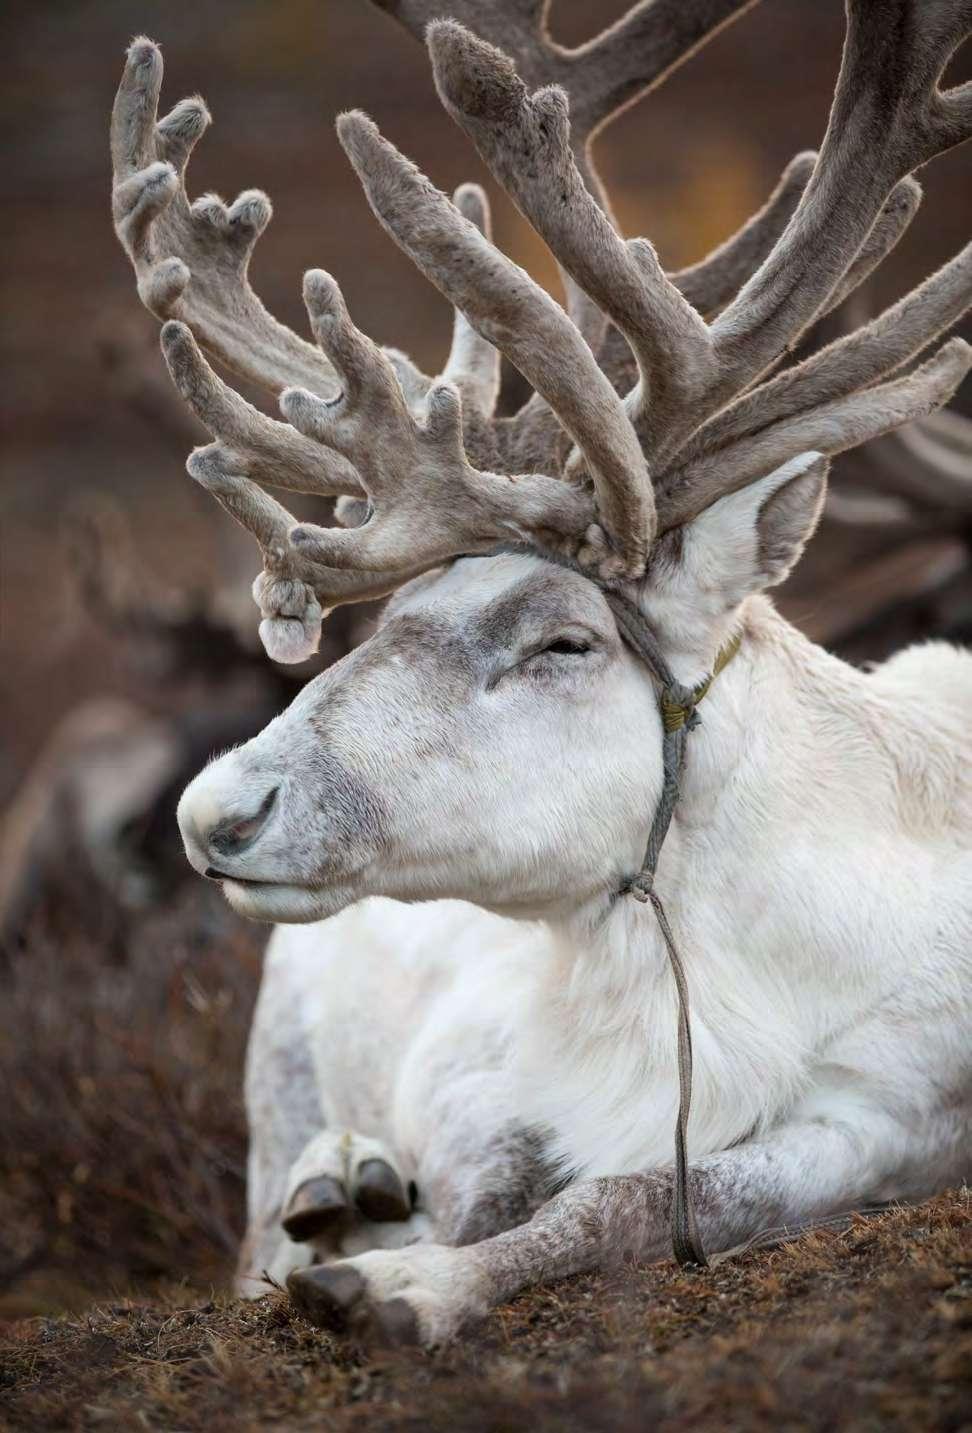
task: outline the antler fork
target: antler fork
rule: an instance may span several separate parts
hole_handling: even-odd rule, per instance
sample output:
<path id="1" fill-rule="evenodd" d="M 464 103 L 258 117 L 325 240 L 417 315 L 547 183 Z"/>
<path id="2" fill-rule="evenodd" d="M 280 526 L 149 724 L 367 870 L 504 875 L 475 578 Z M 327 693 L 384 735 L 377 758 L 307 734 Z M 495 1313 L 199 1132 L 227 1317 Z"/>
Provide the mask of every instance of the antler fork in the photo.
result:
<path id="1" fill-rule="evenodd" d="M 655 535 L 808 448 L 831 454 L 929 412 L 946 400 L 970 364 L 969 348 L 956 339 L 916 370 L 907 367 L 966 307 L 972 294 L 972 254 L 968 249 L 871 324 L 776 377 L 766 377 L 811 321 L 839 302 L 897 241 L 921 197 L 909 171 L 972 131 L 970 86 L 942 93 L 937 80 L 972 18 L 972 0 L 849 0 L 848 37 L 830 123 L 819 160 L 799 156 L 762 212 L 702 267 L 666 276 L 646 240 L 623 241 L 598 201 L 588 142 L 600 124 L 741 7 L 722 0 L 644 3 L 588 47 L 564 52 L 546 34 L 546 4 L 512 3 L 499 37 L 496 6 L 470 8 L 481 39 L 450 20 L 431 25 L 428 38 L 441 97 L 586 299 L 572 319 L 490 243 L 484 197 L 467 185 L 452 204 L 360 114 L 342 117 L 339 134 L 379 220 L 457 310 L 452 351 L 441 380 L 428 379 L 398 353 L 378 349 L 351 323 L 335 282 L 320 271 L 310 273 L 304 291 L 318 350 L 275 323 L 246 285 L 245 243 L 213 250 L 251 206 L 224 211 L 185 201 L 180 175 L 200 121 L 198 100 L 156 124 L 157 72 L 137 46 L 116 105 L 112 142 L 117 166 L 116 217 L 150 307 L 181 313 L 211 353 L 279 391 L 287 426 L 259 414 L 215 377 L 185 327 L 169 324 L 163 341 L 178 388 L 217 439 L 190 459 L 190 470 L 259 538 L 268 569 L 257 585 L 269 644 L 305 655 L 325 606 L 389 590 L 417 571 L 513 537 L 570 552 L 608 578 L 637 579 Z M 522 371 L 538 395 L 516 419 L 556 423 L 576 446 L 564 482 L 555 467 L 512 477 L 503 420 L 493 420 L 499 349 Z M 614 324 L 638 362 L 639 381 L 621 402 L 586 342 L 592 308 Z M 342 497 L 350 531 L 299 525 L 255 481 Z M 532 94 L 489 38 L 506 38 L 531 80 L 562 82 Z M 392 8 L 415 30 L 425 25 L 426 0 L 402 0 Z M 240 353 L 250 322 L 260 356 Z M 734 299 L 726 288 L 762 261 Z M 640 35 L 646 51 L 636 58 L 628 49 Z M 162 251 L 178 242 L 190 259 Z M 675 30 L 661 43 L 661 22 Z"/>

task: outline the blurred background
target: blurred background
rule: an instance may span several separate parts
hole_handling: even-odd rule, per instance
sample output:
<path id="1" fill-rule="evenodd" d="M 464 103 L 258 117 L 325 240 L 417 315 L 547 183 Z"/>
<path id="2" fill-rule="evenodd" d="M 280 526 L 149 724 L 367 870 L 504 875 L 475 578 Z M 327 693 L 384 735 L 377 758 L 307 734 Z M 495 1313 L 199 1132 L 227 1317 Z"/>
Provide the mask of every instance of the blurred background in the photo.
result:
<path id="1" fill-rule="evenodd" d="M 137 1286 L 225 1283 L 242 1225 L 245 1142 L 241 1100 L 242 1052 L 266 931 L 238 922 L 190 872 L 180 853 L 173 812 L 180 789 L 210 753 L 256 732 L 318 668 L 368 633 L 370 613 L 345 610 L 330 621 L 320 662 L 278 670 L 260 652 L 249 591 L 258 553 L 184 473 L 188 449 L 207 438 L 173 396 L 158 351 L 156 322 L 142 307 L 110 223 L 107 121 L 128 40 L 141 31 L 162 43 L 167 67 L 161 108 L 201 91 L 216 120 L 191 161 L 190 192 L 267 189 L 276 217 L 257 247 L 251 278 L 269 309 L 303 333 L 300 274 L 314 264 L 336 273 L 358 325 L 435 373 L 448 347 L 451 312 L 374 222 L 332 131 L 335 113 L 359 105 L 444 189 L 474 177 L 491 190 L 496 241 L 556 292 L 556 272 L 543 247 L 486 178 L 474 153 L 438 107 L 422 48 L 366 0 L 203 0 L 177 8 L 157 0 L 7 4 L 3 19 L 6 218 L 2 341 L 4 345 L 0 722 L 0 1314 L 56 1311 Z M 649 235 L 670 270 L 702 258 L 762 203 L 791 155 L 821 141 L 844 33 L 840 0 L 763 0 L 599 139 L 596 158 L 625 232 Z M 916 637 L 972 640 L 972 430 L 947 420 L 837 460 L 829 513 L 806 561 L 780 599 L 789 616 L 813 636 L 858 663 L 880 658 Z M 953 255 L 972 232 L 972 145 L 923 172 L 925 203 L 898 248 L 815 343 L 885 306 Z M 624 0 L 556 0 L 554 35 L 575 45 L 625 11 Z M 966 383 L 951 411 L 972 416 L 972 384 Z M 952 83 L 972 75 L 968 52 L 954 63 Z"/>

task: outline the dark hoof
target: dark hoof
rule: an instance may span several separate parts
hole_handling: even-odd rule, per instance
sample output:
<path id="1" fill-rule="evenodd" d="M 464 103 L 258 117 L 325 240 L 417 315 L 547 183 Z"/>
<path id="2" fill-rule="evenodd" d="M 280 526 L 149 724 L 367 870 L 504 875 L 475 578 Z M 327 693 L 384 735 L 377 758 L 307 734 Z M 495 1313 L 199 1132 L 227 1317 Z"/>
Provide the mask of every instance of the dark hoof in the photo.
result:
<path id="1" fill-rule="evenodd" d="M 384 1345 L 392 1347 L 417 1346 L 422 1342 L 416 1314 L 407 1301 L 401 1298 L 396 1298 L 375 1306 L 371 1313 L 371 1321 L 376 1339 Z"/>
<path id="2" fill-rule="evenodd" d="M 282 1227 L 294 1242 L 304 1242 L 321 1235 L 346 1219 L 349 1212 L 347 1195 L 343 1185 L 333 1178 L 325 1176 L 307 1181 L 298 1187 L 288 1204 L 281 1221 Z"/>
<path id="3" fill-rule="evenodd" d="M 411 1205 L 404 1185 L 392 1166 L 382 1159 L 365 1160 L 359 1167 L 355 1196 L 358 1208 L 365 1217 L 375 1222 L 398 1222 L 407 1220 L 411 1214 Z"/>
<path id="4" fill-rule="evenodd" d="M 287 1277 L 287 1289 L 296 1308 L 304 1317 L 317 1326 L 340 1330 L 346 1328 L 357 1305 L 365 1294 L 365 1280 L 354 1268 L 339 1265 L 317 1265 L 294 1271 Z"/>

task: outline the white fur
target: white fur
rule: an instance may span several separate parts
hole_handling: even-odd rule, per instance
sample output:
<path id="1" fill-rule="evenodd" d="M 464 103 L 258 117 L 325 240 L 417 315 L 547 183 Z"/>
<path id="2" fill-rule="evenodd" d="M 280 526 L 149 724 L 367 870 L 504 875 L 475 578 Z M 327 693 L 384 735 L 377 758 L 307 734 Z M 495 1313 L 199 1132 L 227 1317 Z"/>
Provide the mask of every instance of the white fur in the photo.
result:
<path id="1" fill-rule="evenodd" d="M 341 911 L 323 924 L 279 928 L 271 943 L 267 977 L 276 1021 L 300 1018 L 311 1053 L 323 1127 L 350 1127 L 387 1144 L 418 1183 L 466 1201 L 483 1173 L 467 1151 L 509 1119 L 548 1132 L 548 1153 L 575 1181 L 669 1167 L 677 1097 L 674 989 L 652 911 L 615 892 L 638 864 L 660 784 L 658 697 L 644 670 L 619 643 L 603 599 L 588 582 L 559 571 L 560 596 L 538 618 L 525 599 L 523 627 L 495 654 L 468 638 L 478 614 L 517 583 L 549 580 L 550 568 L 513 557 L 463 563 L 397 599 L 370 657 L 364 648 L 318 680 L 258 739 L 211 766 L 188 790 L 179 811 L 191 860 L 202 866 L 213 816 L 255 809 L 271 781 L 285 783 L 280 809 L 256 844 L 222 869 L 277 884 L 227 887 L 232 903 L 249 914 L 297 919 Z M 700 728 L 691 734 L 683 791 L 656 877 L 687 966 L 696 1059 L 689 1157 L 718 1192 L 725 1212 L 712 1237 L 733 1240 L 732 1205 L 752 1206 L 757 1224 L 927 1192 L 969 1173 L 972 952 L 972 657 L 938 643 L 903 653 L 871 674 L 851 669 L 802 637 L 755 591 L 783 577 L 817 519 L 824 480 L 811 455 L 714 506 L 685 532 L 680 559 L 657 564 L 639 599 L 681 681 L 698 681 L 729 634 L 741 628 L 742 648 L 705 697 Z M 379 834 L 347 826 L 339 844 L 326 799 L 334 769 L 383 798 Z M 599 644 L 592 655 L 531 667 L 530 647 L 563 631 L 590 630 Z M 373 1290 L 423 1283 L 407 1249 L 366 1255 Z M 470 1296 L 441 1318 L 428 1313 L 429 1287 L 411 1299 L 422 1324 L 454 1327 L 482 1301 L 469 1261 Z M 507 1235 L 479 1247 L 477 1268 L 506 1269 Z M 425 645 L 396 651 L 395 636 L 429 621 Z M 323 782 L 315 774 L 315 749 L 335 763 Z M 517 1286 L 509 1273 L 495 1276 L 494 1298 Z M 566 1254 L 551 1268 L 568 1273 L 581 1257 Z M 454 898 L 520 918 L 515 924 Z M 654 1233 L 641 1252 L 662 1253 Z"/>

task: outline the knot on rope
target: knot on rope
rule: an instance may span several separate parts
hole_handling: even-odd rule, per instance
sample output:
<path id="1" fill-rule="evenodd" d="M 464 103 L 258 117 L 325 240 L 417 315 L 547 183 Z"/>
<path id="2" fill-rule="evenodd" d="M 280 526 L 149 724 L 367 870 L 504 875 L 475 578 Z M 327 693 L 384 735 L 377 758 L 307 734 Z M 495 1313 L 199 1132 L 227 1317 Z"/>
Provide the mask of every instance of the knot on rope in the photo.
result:
<path id="1" fill-rule="evenodd" d="M 701 698 L 697 689 L 693 691 L 678 684 L 674 684 L 663 689 L 660 700 L 661 713 L 664 730 L 669 733 L 685 728 L 690 731 L 699 724 L 700 719 L 696 710 L 697 703 Z M 709 681 L 704 684 L 706 689 Z"/>
<path id="2" fill-rule="evenodd" d="M 630 879 L 625 888 L 626 892 L 632 895 L 640 902 L 646 904 L 650 902 L 653 893 L 654 879 L 653 873 L 649 870 L 643 869 Z"/>
<path id="3" fill-rule="evenodd" d="M 737 632 L 719 651 L 711 673 L 705 677 L 693 688 L 687 688 L 674 681 L 669 682 L 662 690 L 660 704 L 664 731 L 671 733 L 682 729 L 691 730 L 699 724 L 700 718 L 696 709 L 708 692 L 714 680 L 738 652 L 742 634 Z"/>

